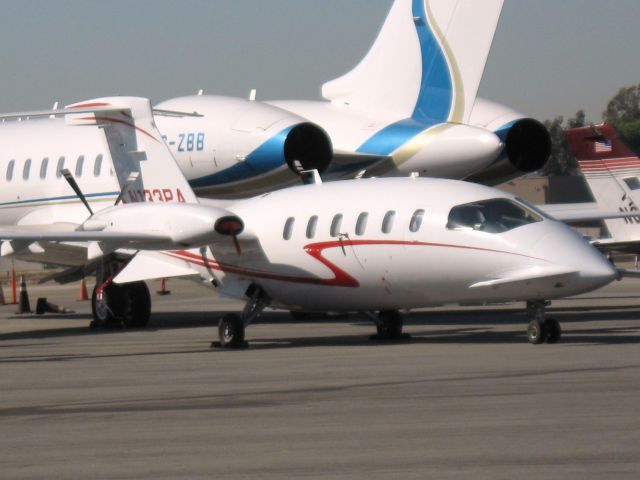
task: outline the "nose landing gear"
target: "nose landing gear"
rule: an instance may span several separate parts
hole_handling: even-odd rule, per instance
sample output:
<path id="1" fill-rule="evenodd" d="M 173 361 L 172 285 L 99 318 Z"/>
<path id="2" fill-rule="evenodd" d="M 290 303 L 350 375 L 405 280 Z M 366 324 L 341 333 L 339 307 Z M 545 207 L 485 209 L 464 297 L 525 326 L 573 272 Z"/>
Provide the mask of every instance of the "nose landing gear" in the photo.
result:
<path id="1" fill-rule="evenodd" d="M 232 348 L 247 348 L 249 343 L 245 341 L 245 330 L 262 312 L 271 302 L 270 297 L 259 287 L 252 285 L 247 291 L 247 295 L 249 299 L 241 315 L 233 314 L 224 315 L 220 320 L 218 326 L 218 330 L 219 342 L 212 342 L 211 347 Z"/>
<path id="2" fill-rule="evenodd" d="M 533 344 L 552 343 L 559 343 L 562 333 L 560 323 L 555 318 L 546 318 L 545 308 L 551 303 L 544 301 L 531 301 L 527 303 L 527 315 L 531 320 L 527 329 L 527 337 L 529 342 Z"/>

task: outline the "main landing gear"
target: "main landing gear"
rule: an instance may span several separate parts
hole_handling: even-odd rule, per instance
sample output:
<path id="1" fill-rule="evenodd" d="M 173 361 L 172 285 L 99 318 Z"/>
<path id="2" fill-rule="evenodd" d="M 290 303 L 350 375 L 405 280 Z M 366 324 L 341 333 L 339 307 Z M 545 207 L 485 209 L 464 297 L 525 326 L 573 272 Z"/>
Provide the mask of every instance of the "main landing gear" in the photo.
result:
<path id="1" fill-rule="evenodd" d="M 92 294 L 92 313 L 93 319 L 90 325 L 91 328 L 115 328 L 123 326 L 127 328 L 143 328 L 148 324 L 151 312 L 151 299 L 148 287 L 144 282 L 134 282 L 126 284 L 113 284 L 112 280 L 117 271 L 117 263 L 106 263 L 99 266 L 96 275 L 97 282 Z"/>
<path id="2" fill-rule="evenodd" d="M 396 310 L 388 310 L 384 311 L 381 311 L 377 314 L 368 313 L 367 315 L 376 323 L 377 335 L 370 336 L 372 340 L 398 340 L 410 338 L 410 335 L 402 333 L 403 325 L 403 318 L 400 312 Z"/>
<path id="3" fill-rule="evenodd" d="M 531 320 L 527 329 L 527 337 L 530 343 L 535 344 L 550 343 L 558 343 L 561 338 L 561 327 L 559 321 L 553 318 L 546 318 L 545 309 L 551 302 L 539 301 L 531 301 L 527 303 L 527 315 Z"/>
<path id="4" fill-rule="evenodd" d="M 100 296 L 100 285 L 94 288 L 92 296 L 92 308 L 93 320 L 91 324 L 91 328 L 116 328 L 122 326 L 129 328 L 143 328 L 148 324 L 151 312 L 151 299 L 147 285 L 143 282 L 132 283 L 119 285 L 111 284 L 102 289 Z"/>
<path id="5" fill-rule="evenodd" d="M 226 314 L 219 320 L 218 329 L 219 342 L 213 342 L 211 347 L 232 348 L 247 348 L 249 343 L 245 341 L 245 330 L 262 312 L 271 302 L 269 296 L 259 287 L 252 285 L 247 292 L 249 299 L 241 315 L 233 314 Z"/>

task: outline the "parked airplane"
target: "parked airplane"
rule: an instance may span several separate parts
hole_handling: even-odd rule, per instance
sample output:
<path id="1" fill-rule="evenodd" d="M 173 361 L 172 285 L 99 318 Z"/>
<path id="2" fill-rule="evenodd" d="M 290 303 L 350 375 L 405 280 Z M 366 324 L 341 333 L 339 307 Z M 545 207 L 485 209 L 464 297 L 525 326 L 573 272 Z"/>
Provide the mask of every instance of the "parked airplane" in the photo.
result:
<path id="1" fill-rule="evenodd" d="M 115 284 L 141 281 L 159 277 L 183 276 L 190 268 L 191 274 L 227 295 L 248 301 L 242 315 L 226 314 L 219 323 L 219 337 L 221 346 L 238 346 L 244 342 L 245 329 L 267 306 L 303 311 L 367 312 L 376 321 L 379 338 L 398 339 L 403 331 L 400 310 L 446 304 L 526 301 L 531 320 L 527 336 L 532 343 L 559 341 L 560 323 L 545 316 L 547 300 L 594 290 L 617 278 L 617 272 L 605 258 L 569 227 L 550 218 L 514 196 L 489 187 L 452 180 L 412 178 L 350 180 L 293 187 L 235 202 L 226 207 L 245 228 L 232 240 L 207 248 L 161 252 L 140 252 L 114 277 Z"/>
<path id="2" fill-rule="evenodd" d="M 322 184 L 316 171 L 313 185 L 299 186 L 228 203 L 225 208 L 199 203 L 155 127 L 147 99 L 119 97 L 87 101 L 56 111 L 2 115 L 3 119 L 30 117 L 30 121 L 0 123 L 0 138 L 5 146 L 0 163 L 0 224 L 1 255 L 70 267 L 54 279 L 65 282 L 95 272 L 97 281 L 93 296 L 93 321 L 100 326 L 121 322 L 130 327 L 143 326 L 149 319 L 150 297 L 143 280 L 181 276 L 192 277 L 219 290 L 222 294 L 248 299 L 243 315 L 225 315 L 218 326 L 222 346 L 242 345 L 245 327 L 268 306 L 307 311 L 365 311 L 375 318 L 380 338 L 398 338 L 402 330 L 401 309 L 456 303 L 484 303 L 525 300 L 532 320 L 527 331 L 532 343 L 559 341 L 561 328 L 556 320 L 545 318 L 546 301 L 595 289 L 618 277 L 618 271 L 576 233 L 517 198 L 488 187 L 450 180 L 411 178 L 363 179 Z"/>
<path id="3" fill-rule="evenodd" d="M 199 95 L 177 98 L 160 103 L 155 110 L 156 123 L 189 182 L 199 195 L 242 197 L 298 183 L 300 171 L 316 169 L 331 179 L 359 176 L 405 176 L 412 172 L 431 177 L 464 178 L 491 184 L 518 174 L 537 170 L 545 164 L 550 154 L 550 138 L 543 125 L 508 108 L 476 97 L 504 0 L 460 0 L 396 0 L 371 50 L 351 72 L 324 85 L 321 90 L 326 101 L 255 101 L 255 91 L 249 100 L 222 96 Z"/>
<path id="4" fill-rule="evenodd" d="M 604 220 L 611 237 L 595 240 L 593 244 L 603 251 L 640 254 L 640 195 L 640 158 L 622 141 L 614 127 L 608 124 L 601 124 L 592 126 L 565 130 L 565 137 L 572 152 L 596 201 L 595 203 L 575 204 L 571 207 L 575 212 L 593 210 L 594 206 L 602 210 L 617 211 L 624 213 L 638 212 L 638 216 L 628 216 L 624 218 Z M 566 212 L 568 206 L 560 207 Z M 553 206 L 549 212 L 553 215 Z"/>

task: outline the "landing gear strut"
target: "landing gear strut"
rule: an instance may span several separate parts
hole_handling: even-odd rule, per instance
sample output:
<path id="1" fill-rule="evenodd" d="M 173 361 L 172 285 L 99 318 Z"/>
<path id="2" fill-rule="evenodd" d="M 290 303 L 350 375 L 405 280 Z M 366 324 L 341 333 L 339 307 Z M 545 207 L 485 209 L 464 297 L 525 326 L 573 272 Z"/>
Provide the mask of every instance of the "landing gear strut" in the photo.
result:
<path id="1" fill-rule="evenodd" d="M 249 299 L 241 315 L 233 314 L 224 315 L 220 320 L 218 326 L 218 330 L 219 342 L 213 342 L 211 347 L 232 348 L 247 348 L 249 343 L 245 341 L 245 330 L 262 312 L 271 302 L 269 296 L 259 287 L 252 285 L 247 291 L 247 295 Z"/>
<path id="2" fill-rule="evenodd" d="M 559 343 L 561 336 L 561 330 L 560 323 L 555 318 L 546 318 L 545 309 L 551 302 L 539 301 L 531 301 L 527 303 L 527 315 L 531 320 L 527 329 L 527 337 L 530 343 L 534 344 L 551 343 Z"/>

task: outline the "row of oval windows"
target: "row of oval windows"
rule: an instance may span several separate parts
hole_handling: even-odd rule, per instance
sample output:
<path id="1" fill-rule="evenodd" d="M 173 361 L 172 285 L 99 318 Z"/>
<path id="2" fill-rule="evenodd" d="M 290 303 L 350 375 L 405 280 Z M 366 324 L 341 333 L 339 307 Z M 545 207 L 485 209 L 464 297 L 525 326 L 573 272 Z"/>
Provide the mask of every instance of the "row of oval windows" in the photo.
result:
<path id="1" fill-rule="evenodd" d="M 420 230 L 424 217 L 425 209 L 417 209 L 413 214 L 409 223 L 409 228 L 410 232 L 415 233 Z M 341 232 L 343 218 L 343 214 L 336 214 L 333 218 L 330 227 L 330 237 L 338 237 L 345 234 Z M 361 236 L 365 233 L 369 217 L 369 212 L 361 212 L 356 220 L 355 233 L 357 236 Z M 386 212 L 381 225 L 381 229 L 382 233 L 387 234 L 392 230 L 396 215 L 396 211 L 392 210 Z M 309 239 L 315 238 L 319 216 L 314 215 L 309 218 L 306 228 L 306 237 Z M 285 222 L 283 233 L 283 238 L 288 241 L 292 238 L 295 221 L 295 217 L 289 217 Z"/>
<path id="2" fill-rule="evenodd" d="M 96 156 L 93 167 L 93 175 L 96 177 L 100 176 L 102 170 L 103 156 L 104 155 L 100 154 Z M 82 177 L 84 169 L 85 157 L 86 156 L 82 155 L 77 158 L 75 169 L 75 177 Z M 49 162 L 49 158 L 46 157 L 41 160 L 39 171 L 39 175 L 41 179 L 46 179 L 48 171 Z M 8 164 L 5 177 L 8 182 L 13 180 L 16 161 L 11 159 Z M 29 179 L 31 169 L 32 161 L 31 159 L 27 159 L 23 166 L 22 173 L 22 177 L 25 181 Z M 62 171 L 65 167 L 66 158 L 62 155 L 58 160 L 56 168 L 56 177 L 59 178 L 62 176 Z"/>

